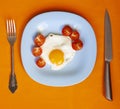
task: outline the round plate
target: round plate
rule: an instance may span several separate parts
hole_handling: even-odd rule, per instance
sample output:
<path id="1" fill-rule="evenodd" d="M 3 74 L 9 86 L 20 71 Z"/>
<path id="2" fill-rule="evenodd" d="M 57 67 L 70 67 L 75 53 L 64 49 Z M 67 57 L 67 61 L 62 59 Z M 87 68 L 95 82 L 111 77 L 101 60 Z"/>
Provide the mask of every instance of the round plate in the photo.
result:
<path id="1" fill-rule="evenodd" d="M 47 85 L 50 86 L 54 86 L 58 87 L 69 86 L 79 83 L 86 79 L 90 74 L 91 73 L 95 63 L 96 57 L 96 48 L 97 50 L 96 44 L 96 40 L 94 32 L 91 26 L 88 22 L 87 20 L 80 16 L 72 13 L 67 12 L 53 11 L 52 12 L 48 12 L 40 14 L 31 19 L 27 24 L 24 30 L 21 43 L 21 56 L 23 65 L 27 73 L 32 79 L 41 84 Z M 32 55 L 32 48 L 34 45 L 34 38 L 37 33 L 40 32 L 44 35 L 47 35 L 52 32 L 52 33 L 56 33 L 61 34 L 62 27 L 66 25 L 66 24 L 70 25 L 73 28 L 78 30 L 80 34 L 80 37 L 84 44 L 82 49 L 76 52 L 76 53 L 72 61 L 63 68 L 63 69 L 56 71 L 51 70 L 49 65 L 47 65 L 43 68 L 38 68 L 38 67 L 35 62 L 36 59 L 37 58 Z"/>

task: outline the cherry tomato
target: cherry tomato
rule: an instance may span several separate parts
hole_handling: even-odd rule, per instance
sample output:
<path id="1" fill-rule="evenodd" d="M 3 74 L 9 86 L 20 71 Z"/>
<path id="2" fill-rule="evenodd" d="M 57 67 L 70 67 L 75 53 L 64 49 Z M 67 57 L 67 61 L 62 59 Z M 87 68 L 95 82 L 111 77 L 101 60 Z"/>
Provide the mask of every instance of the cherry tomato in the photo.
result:
<path id="1" fill-rule="evenodd" d="M 66 36 L 70 36 L 72 32 L 72 28 L 68 25 L 67 25 L 63 27 L 62 31 L 62 35 Z"/>
<path id="2" fill-rule="evenodd" d="M 36 57 L 41 55 L 42 54 L 42 50 L 41 47 L 33 47 L 32 52 L 33 55 L 36 56 Z"/>
<path id="3" fill-rule="evenodd" d="M 73 30 L 70 36 L 71 39 L 74 40 L 74 41 L 79 39 L 80 35 L 78 31 L 77 30 Z"/>
<path id="4" fill-rule="evenodd" d="M 41 34 L 39 34 L 35 37 L 34 42 L 37 46 L 39 46 L 43 45 L 45 41 L 45 37 Z"/>
<path id="5" fill-rule="evenodd" d="M 83 42 L 81 40 L 77 40 L 77 41 L 72 42 L 72 48 L 75 50 L 80 50 L 83 46 Z"/>
<path id="6" fill-rule="evenodd" d="M 43 58 L 40 57 L 36 62 L 36 65 L 41 68 L 45 66 L 46 64 L 46 63 Z"/>

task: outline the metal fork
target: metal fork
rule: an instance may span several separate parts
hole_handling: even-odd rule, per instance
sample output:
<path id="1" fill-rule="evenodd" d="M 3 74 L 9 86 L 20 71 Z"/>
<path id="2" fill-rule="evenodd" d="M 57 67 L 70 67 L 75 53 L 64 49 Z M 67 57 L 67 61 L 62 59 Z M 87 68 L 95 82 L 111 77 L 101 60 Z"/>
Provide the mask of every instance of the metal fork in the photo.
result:
<path id="1" fill-rule="evenodd" d="M 9 81 L 9 88 L 12 93 L 14 93 L 17 88 L 17 82 L 15 73 L 14 68 L 14 44 L 16 40 L 16 30 L 15 21 L 12 19 L 10 19 L 6 21 L 7 35 L 7 39 L 10 45 L 11 53 L 11 71 Z"/>

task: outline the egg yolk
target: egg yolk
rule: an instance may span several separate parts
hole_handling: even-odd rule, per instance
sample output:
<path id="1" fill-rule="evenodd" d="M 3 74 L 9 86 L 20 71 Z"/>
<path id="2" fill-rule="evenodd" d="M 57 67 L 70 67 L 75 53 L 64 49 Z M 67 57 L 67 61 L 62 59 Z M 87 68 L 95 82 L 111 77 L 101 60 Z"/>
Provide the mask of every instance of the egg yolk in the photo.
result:
<path id="1" fill-rule="evenodd" d="M 49 55 L 49 58 L 52 63 L 57 65 L 61 65 L 64 61 L 64 54 L 61 50 L 57 49 L 53 50 L 52 50 Z"/>

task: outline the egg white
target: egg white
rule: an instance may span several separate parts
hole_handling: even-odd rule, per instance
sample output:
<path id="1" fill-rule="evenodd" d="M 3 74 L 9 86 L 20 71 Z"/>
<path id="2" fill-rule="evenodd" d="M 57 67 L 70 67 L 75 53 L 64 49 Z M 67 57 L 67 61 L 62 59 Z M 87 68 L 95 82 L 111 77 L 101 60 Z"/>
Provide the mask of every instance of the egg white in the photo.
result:
<path id="1" fill-rule="evenodd" d="M 46 38 L 45 43 L 41 46 L 42 50 L 42 52 L 41 56 L 45 61 L 46 63 L 50 65 L 52 70 L 59 70 L 61 69 L 68 63 L 72 60 L 75 54 L 75 50 L 72 48 L 71 43 L 71 39 L 69 37 L 61 35 L 50 33 Z M 62 51 L 64 54 L 64 61 L 61 65 L 57 65 L 52 63 L 51 62 L 49 58 L 49 55 L 52 50 L 55 50 L 53 49 L 58 49 Z"/>

